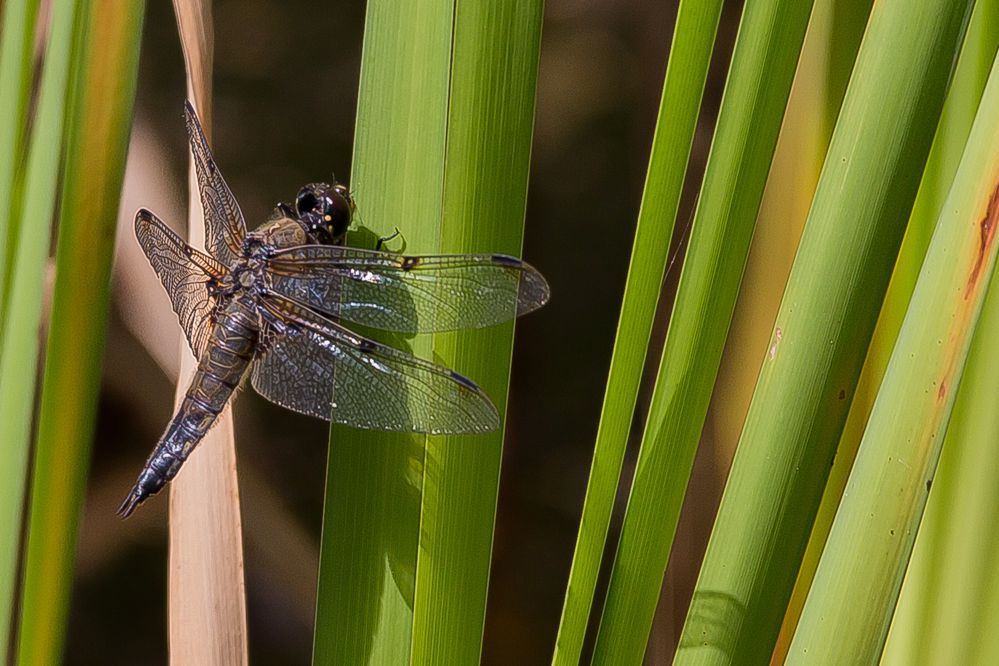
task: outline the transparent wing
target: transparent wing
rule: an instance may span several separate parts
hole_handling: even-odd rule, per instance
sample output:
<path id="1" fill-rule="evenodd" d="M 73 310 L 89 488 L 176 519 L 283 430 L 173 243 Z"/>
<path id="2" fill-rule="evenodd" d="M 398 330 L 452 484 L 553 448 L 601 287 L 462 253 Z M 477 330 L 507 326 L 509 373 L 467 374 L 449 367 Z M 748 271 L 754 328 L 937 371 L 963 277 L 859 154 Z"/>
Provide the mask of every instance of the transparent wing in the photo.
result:
<path id="1" fill-rule="evenodd" d="M 261 297 L 260 302 L 265 321 L 252 371 L 252 385 L 261 395 L 282 406 L 306 414 L 361 428 L 441 434 L 487 432 L 499 427 L 499 415 L 489 399 L 472 381 L 449 369 L 357 335 L 302 305 L 274 294 Z"/>
<path id="2" fill-rule="evenodd" d="M 221 264 L 186 244 L 156 216 L 146 209 L 140 209 L 135 216 L 135 233 L 140 245 L 167 292 L 189 344 L 196 357 L 201 357 L 211 337 L 217 304 L 213 291 L 218 280 L 228 272 Z"/>
<path id="3" fill-rule="evenodd" d="M 304 245 L 275 252 L 269 260 L 268 278 L 274 291 L 304 303 L 330 316 L 371 327 L 404 333 L 417 333 L 485 327 L 508 320 L 536 309 L 546 303 L 549 297 L 549 287 L 543 276 L 527 263 L 507 255 L 481 254 L 427 256 L 404 256 L 390 253 L 328 245 Z"/>
<path id="4" fill-rule="evenodd" d="M 215 163 L 199 120 L 190 102 L 185 102 L 185 120 L 196 173 L 206 226 L 206 248 L 211 255 L 227 266 L 231 266 L 240 253 L 243 240 L 246 234 L 245 222 L 237 202 L 222 176 Z"/>

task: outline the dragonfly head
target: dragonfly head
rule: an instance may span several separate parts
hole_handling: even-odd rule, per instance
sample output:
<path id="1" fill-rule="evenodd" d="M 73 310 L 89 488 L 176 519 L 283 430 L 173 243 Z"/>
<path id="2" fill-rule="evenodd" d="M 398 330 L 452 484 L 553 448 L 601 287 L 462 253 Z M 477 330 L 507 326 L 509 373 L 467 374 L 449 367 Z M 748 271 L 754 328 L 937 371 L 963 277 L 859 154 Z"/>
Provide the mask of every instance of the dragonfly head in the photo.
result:
<path id="1" fill-rule="evenodd" d="M 347 188 L 341 184 L 312 183 L 303 187 L 296 196 L 295 208 L 299 221 L 305 225 L 309 233 L 325 244 L 336 244 L 341 242 L 351 222 L 355 206 Z"/>

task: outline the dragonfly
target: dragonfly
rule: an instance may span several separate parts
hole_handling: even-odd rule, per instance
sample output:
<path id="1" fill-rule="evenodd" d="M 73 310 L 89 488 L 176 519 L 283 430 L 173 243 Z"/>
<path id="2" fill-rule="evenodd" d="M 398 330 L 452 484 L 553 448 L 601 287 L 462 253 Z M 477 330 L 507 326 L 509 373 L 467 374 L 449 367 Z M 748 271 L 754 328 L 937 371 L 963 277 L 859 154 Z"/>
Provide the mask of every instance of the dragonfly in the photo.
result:
<path id="1" fill-rule="evenodd" d="M 124 518 L 173 479 L 247 377 L 255 390 L 268 400 L 296 412 L 359 428 L 439 435 L 485 433 L 499 428 L 498 409 L 478 385 L 454 370 L 354 332 L 347 324 L 404 335 L 493 326 L 537 309 L 549 301 L 549 284 L 535 268 L 515 257 L 502 254 L 409 255 L 346 246 L 343 242 L 357 210 L 350 192 L 343 183 L 311 183 L 299 189 L 293 204 L 279 203 L 262 225 L 248 234 L 241 209 L 217 167 L 196 112 L 188 101 L 183 112 L 205 221 L 207 254 L 189 246 L 149 210 L 140 209 L 135 216 L 135 232 L 139 243 L 165 289 L 198 365 L 182 400 L 117 513 Z"/>

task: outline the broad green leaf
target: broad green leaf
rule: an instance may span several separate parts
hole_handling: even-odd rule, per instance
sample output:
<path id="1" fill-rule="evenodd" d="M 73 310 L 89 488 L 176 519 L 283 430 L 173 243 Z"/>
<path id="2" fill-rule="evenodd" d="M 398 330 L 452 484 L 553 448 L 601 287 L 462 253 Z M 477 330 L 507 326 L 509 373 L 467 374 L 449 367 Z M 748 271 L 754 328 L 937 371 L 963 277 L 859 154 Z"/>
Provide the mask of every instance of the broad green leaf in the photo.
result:
<path id="1" fill-rule="evenodd" d="M 361 220 L 370 237 L 357 236 L 351 241 L 366 244 L 399 228 L 406 251 L 420 253 L 475 251 L 519 253 L 522 233 L 540 32 L 541 3 L 533 0 L 488 7 L 474 3 L 380 1 L 368 4 L 352 181 Z M 419 664 L 478 658 L 481 647 L 502 436 L 431 438 L 332 428 L 314 657 L 316 663 L 390 663 L 411 659 Z M 477 380 L 503 410 L 512 344 L 512 325 L 494 329 L 415 339 L 408 344 L 415 354 L 438 359 Z"/>
<path id="2" fill-rule="evenodd" d="M 313 662 L 317 664 L 406 663 L 410 654 L 425 437 L 333 427 L 331 431 L 323 525 Z M 372 0 L 367 6 L 351 184 L 362 225 L 378 235 L 387 236 L 399 227 L 408 253 L 439 252 L 454 11 L 452 0 Z M 432 342 L 427 338 L 413 341 L 412 352 L 429 358 Z M 351 241 L 372 247 L 373 239 Z"/>
<path id="3" fill-rule="evenodd" d="M 455 4 L 453 45 L 440 244 L 441 252 L 496 252 L 519 255 L 522 245 L 541 32 L 542 0 L 520 0 L 497 3 L 458 0 Z M 503 439 L 503 429 L 484 435 L 427 438 L 411 658 L 413 664 L 448 664 L 477 663 L 481 654 Z M 505 414 L 513 340 L 513 323 L 480 330 L 435 335 L 434 353 L 443 363 L 474 379 L 493 399 L 501 414 Z"/>

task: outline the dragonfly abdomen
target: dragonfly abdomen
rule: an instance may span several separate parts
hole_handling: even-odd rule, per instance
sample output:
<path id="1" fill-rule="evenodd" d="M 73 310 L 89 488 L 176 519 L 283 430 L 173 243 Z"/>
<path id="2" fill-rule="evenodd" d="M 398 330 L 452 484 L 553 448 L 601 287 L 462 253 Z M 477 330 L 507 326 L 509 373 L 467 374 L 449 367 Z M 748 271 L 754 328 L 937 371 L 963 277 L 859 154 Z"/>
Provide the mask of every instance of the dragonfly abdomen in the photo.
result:
<path id="1" fill-rule="evenodd" d="M 239 385 L 252 357 L 257 338 L 257 331 L 248 323 L 243 304 L 235 303 L 223 313 L 213 332 L 212 339 L 201 359 L 180 406 L 151 454 L 131 491 L 118 509 L 119 516 L 126 517 L 145 499 L 154 494 L 175 477 L 183 464 L 214 423 Z"/>

